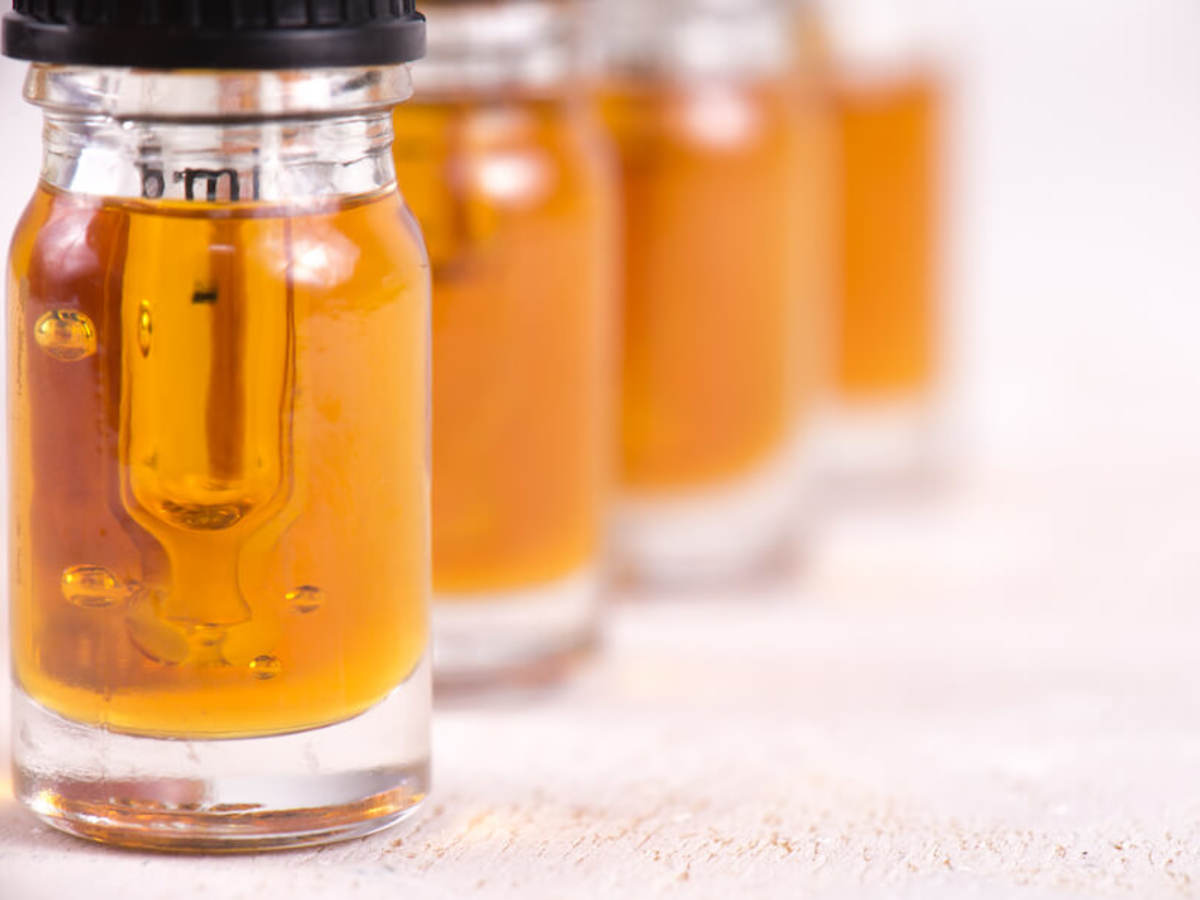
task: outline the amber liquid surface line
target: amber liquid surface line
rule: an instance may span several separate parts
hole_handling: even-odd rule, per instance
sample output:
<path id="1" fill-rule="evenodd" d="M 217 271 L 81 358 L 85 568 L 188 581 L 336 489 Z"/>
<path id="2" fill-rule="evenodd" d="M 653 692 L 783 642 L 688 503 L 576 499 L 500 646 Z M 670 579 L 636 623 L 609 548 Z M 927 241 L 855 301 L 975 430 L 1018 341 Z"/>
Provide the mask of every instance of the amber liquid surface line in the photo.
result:
<path id="1" fill-rule="evenodd" d="M 16 681 L 33 700 L 69 719 L 134 734 L 180 737 L 231 737 L 282 733 L 344 720 L 376 704 L 404 681 L 426 651 L 428 582 L 427 367 L 427 274 L 420 242 L 395 192 L 298 208 L 85 198 L 41 186 L 26 212 L 13 241 L 9 275 L 12 638 Z"/>
<path id="2" fill-rule="evenodd" d="M 425 233 L 433 275 L 433 578 L 438 602 L 474 601 L 555 583 L 595 563 L 610 475 L 611 406 L 614 389 L 614 217 L 603 158 L 598 154 L 588 110 L 558 96 L 528 96 L 516 90 L 500 98 L 468 94 L 418 98 L 394 110 L 396 180 Z"/>
<path id="3" fill-rule="evenodd" d="M 920 399 L 929 392 L 937 376 L 937 261 L 936 213 L 938 85 L 933 75 L 915 74 L 884 80 L 849 82 L 836 89 L 836 100 L 841 148 L 841 204 L 840 299 L 838 312 L 836 386 L 841 399 L 852 403 Z"/>

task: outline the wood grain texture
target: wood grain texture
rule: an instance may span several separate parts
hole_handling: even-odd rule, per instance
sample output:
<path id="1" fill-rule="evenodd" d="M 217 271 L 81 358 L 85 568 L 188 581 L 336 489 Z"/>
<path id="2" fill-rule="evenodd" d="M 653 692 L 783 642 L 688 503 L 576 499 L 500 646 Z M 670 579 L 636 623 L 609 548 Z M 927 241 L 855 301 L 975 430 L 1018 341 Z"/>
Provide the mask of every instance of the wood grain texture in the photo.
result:
<path id="1" fill-rule="evenodd" d="M 0 897 L 17 899 L 67 896 L 85 887 L 91 897 L 251 898 L 868 897 L 1188 897 L 1200 892 L 1200 681 L 1195 662 L 1200 576 L 1200 487 L 1161 471 L 1128 470 L 1098 494 L 1099 473 L 990 476 L 949 488 L 936 499 L 837 515 L 799 573 L 735 594 L 628 600 L 614 608 L 606 651 L 565 688 L 539 695 L 455 702 L 436 717 L 436 793 L 417 817 L 382 835 L 317 850 L 239 858 L 176 858 L 104 850 L 50 832 L 5 800 L 0 805 Z"/>

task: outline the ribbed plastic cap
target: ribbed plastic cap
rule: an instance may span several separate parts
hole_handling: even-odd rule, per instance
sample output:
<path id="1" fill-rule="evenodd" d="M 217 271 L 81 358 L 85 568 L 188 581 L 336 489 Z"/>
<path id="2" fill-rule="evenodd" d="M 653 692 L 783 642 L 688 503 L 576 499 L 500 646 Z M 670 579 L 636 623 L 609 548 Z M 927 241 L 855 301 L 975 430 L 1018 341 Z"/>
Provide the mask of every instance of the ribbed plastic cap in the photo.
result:
<path id="1" fill-rule="evenodd" d="M 387 65 L 412 61 L 424 55 L 426 25 L 413 0 L 14 0 L 12 12 L 4 15 L 1 47 L 6 56 L 37 62 L 164 69 L 282 69 Z"/>

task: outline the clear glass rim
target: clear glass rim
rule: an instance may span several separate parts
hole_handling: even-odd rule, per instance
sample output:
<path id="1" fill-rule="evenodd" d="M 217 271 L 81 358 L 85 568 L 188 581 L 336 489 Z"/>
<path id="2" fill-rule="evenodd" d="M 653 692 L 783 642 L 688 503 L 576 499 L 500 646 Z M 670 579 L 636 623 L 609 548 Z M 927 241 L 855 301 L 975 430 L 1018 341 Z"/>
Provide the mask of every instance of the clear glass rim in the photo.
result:
<path id="1" fill-rule="evenodd" d="M 59 65 L 35 63 L 30 66 L 24 85 L 24 99 L 46 111 L 65 115 L 98 116 L 131 121 L 219 122 L 317 118 L 388 109 L 412 95 L 412 78 L 407 64 L 366 67 L 269 71 L 255 70 L 158 70 Z"/>
<path id="2" fill-rule="evenodd" d="M 611 3 L 589 3 L 592 30 L 598 37 L 599 65 L 607 75 L 633 74 L 637 78 L 690 81 L 699 78 L 735 79 L 771 76 L 790 71 L 799 48 L 791 27 L 803 4 L 790 0 L 617 0 Z"/>

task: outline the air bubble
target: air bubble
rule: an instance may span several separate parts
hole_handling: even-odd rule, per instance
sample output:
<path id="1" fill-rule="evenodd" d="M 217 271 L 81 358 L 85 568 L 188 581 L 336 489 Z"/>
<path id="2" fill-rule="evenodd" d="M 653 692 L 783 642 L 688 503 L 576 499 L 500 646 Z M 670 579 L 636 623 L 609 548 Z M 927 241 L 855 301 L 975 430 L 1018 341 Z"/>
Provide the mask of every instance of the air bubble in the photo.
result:
<path id="1" fill-rule="evenodd" d="M 159 591 L 143 590 L 136 595 L 131 604 L 126 619 L 127 632 L 133 645 L 152 661 L 170 665 L 180 664 L 189 657 L 190 650 L 189 644 L 183 632 L 162 619 L 158 613 L 164 596 Z"/>
<path id="2" fill-rule="evenodd" d="M 152 323 L 149 300 L 142 300 L 139 306 L 137 325 L 137 338 L 138 346 L 143 357 L 147 356 L 150 352 L 152 332 Z"/>
<path id="3" fill-rule="evenodd" d="M 311 613 L 319 608 L 323 602 L 323 594 L 318 587 L 310 585 L 301 585 L 285 594 L 285 599 L 295 612 L 303 614 Z"/>
<path id="4" fill-rule="evenodd" d="M 282 638 L 282 622 L 273 612 L 260 611 L 253 619 L 233 627 L 228 628 L 220 647 L 221 657 L 224 663 L 237 668 L 253 667 L 255 660 L 262 658 L 272 658 L 268 655 L 276 648 Z"/>
<path id="5" fill-rule="evenodd" d="M 129 592 L 128 586 L 109 569 L 95 565 L 74 565 L 63 570 L 60 581 L 61 591 L 67 601 L 78 607 L 93 609 L 112 606 L 126 599 Z"/>
<path id="6" fill-rule="evenodd" d="M 75 361 L 94 354 L 97 348 L 96 330 L 90 318 L 82 312 L 68 309 L 47 311 L 35 322 L 34 335 L 36 343 L 47 353 L 53 357 L 62 361 Z"/>
<path id="7" fill-rule="evenodd" d="M 269 655 L 260 655 L 251 661 L 249 665 L 251 672 L 257 679 L 264 680 L 272 678 L 279 674 L 281 670 L 281 665 L 279 661 L 276 657 Z"/>

